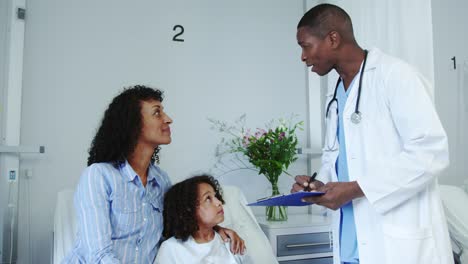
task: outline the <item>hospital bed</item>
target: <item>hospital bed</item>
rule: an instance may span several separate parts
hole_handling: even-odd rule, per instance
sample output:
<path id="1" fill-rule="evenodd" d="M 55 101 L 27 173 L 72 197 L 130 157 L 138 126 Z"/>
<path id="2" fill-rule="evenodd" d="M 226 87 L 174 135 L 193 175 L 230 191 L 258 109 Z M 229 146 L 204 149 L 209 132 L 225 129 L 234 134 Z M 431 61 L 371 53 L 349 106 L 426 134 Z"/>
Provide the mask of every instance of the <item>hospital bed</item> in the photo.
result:
<path id="1" fill-rule="evenodd" d="M 467 208 L 468 202 L 468 196 L 467 189 L 458 186 L 440 185 L 441 198 L 444 206 L 446 216 L 453 249 L 455 256 L 455 260 L 462 264 L 468 264 L 468 212 Z"/>
<path id="2" fill-rule="evenodd" d="M 221 226 L 233 229 L 246 241 L 247 253 L 254 263 L 278 263 L 270 246 L 269 242 L 264 234 L 250 208 L 246 206 L 247 202 L 245 197 L 238 187 L 231 186 L 223 186 L 223 197 L 225 201 L 224 209 L 225 215 L 225 219 Z M 63 190 L 58 193 L 57 198 L 54 220 L 54 252 L 53 263 L 58 264 L 73 247 L 77 228 L 77 224 L 74 205 L 73 204 L 73 190 Z"/>

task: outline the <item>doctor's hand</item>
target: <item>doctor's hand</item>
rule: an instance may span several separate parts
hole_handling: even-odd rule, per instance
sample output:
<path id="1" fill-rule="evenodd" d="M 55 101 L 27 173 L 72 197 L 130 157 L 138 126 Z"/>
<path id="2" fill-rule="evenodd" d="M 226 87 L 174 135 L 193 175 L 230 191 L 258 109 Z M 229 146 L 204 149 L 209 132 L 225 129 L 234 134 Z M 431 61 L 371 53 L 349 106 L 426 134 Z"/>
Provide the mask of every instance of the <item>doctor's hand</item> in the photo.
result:
<path id="1" fill-rule="evenodd" d="M 315 196 L 311 197 L 303 198 L 303 201 L 317 204 L 329 208 L 329 209 L 336 210 L 340 208 L 344 205 L 356 198 L 365 196 L 356 180 L 352 182 L 330 182 L 317 189 L 317 191 L 326 192 L 321 196 Z"/>
<path id="2" fill-rule="evenodd" d="M 303 175 L 298 175 L 294 177 L 296 182 L 292 185 L 291 193 L 293 193 L 306 190 L 307 191 L 319 191 L 317 190 L 324 186 L 324 183 L 320 181 L 316 180 L 310 181 L 311 177 L 311 176 Z M 309 189 L 305 188 L 309 187 Z"/>
<path id="3" fill-rule="evenodd" d="M 245 243 L 243 239 L 234 231 L 230 229 L 221 227 L 222 226 L 215 226 L 214 230 L 215 229 L 221 237 L 224 242 L 231 242 L 230 247 L 231 252 L 234 254 L 239 254 L 243 255 L 245 251 Z"/>

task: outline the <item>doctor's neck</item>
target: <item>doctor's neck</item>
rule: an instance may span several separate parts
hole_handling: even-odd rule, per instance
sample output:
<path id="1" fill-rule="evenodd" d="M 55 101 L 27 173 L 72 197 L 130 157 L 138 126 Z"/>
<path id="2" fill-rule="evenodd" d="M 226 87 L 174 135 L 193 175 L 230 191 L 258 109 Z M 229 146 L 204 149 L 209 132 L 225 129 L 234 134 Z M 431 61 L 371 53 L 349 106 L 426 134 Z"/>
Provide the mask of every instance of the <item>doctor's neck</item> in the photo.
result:
<path id="1" fill-rule="evenodd" d="M 359 71 L 365 56 L 365 53 L 363 49 L 357 45 L 346 45 L 341 48 L 338 55 L 338 59 L 336 64 L 335 69 L 339 75 L 343 82 L 345 90 L 348 89 L 352 81 Z"/>

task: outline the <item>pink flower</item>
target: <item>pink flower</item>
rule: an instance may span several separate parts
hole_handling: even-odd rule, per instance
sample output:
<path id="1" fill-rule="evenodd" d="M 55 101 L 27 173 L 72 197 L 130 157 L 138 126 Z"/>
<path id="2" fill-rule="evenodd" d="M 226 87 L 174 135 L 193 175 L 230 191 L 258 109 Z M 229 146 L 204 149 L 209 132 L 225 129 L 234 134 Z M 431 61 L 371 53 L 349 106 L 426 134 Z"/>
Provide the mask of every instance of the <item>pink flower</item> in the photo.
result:
<path id="1" fill-rule="evenodd" d="M 285 136 L 285 132 L 281 132 L 278 139 L 281 141 Z"/>
<path id="2" fill-rule="evenodd" d="M 255 132 L 255 137 L 258 139 L 263 136 L 267 133 L 264 129 L 257 128 L 257 132 Z"/>
<path id="3" fill-rule="evenodd" d="M 250 143 L 250 137 L 246 135 L 247 136 L 244 136 L 242 141 L 243 147 L 247 147 Z"/>

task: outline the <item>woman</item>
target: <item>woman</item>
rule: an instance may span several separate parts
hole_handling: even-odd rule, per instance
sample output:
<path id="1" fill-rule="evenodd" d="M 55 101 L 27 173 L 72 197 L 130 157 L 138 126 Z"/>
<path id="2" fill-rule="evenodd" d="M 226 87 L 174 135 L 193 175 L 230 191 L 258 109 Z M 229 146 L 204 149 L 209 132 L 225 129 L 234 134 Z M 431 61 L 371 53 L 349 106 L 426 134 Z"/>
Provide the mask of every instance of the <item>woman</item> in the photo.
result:
<path id="1" fill-rule="evenodd" d="M 217 181 L 212 176 L 203 175 L 190 178 L 174 185 L 166 194 L 164 200 L 164 237 L 170 238 L 163 242 L 156 259 L 155 264 L 200 264 L 221 263 L 228 264 L 251 263 L 251 261 L 244 256 L 231 254 L 228 243 L 223 243 L 220 236 L 215 230 L 218 224 L 224 221 L 223 200 L 220 187 Z"/>
<path id="2" fill-rule="evenodd" d="M 161 146 L 171 143 L 171 133 L 170 126 L 173 120 L 164 112 L 162 91 L 139 85 L 127 89 L 114 98 L 105 113 L 101 124 L 93 140 L 89 151 L 88 164 L 81 177 L 75 195 L 75 204 L 78 220 L 78 232 L 74 250 L 65 258 L 64 263 L 151 263 L 156 257 L 163 226 L 162 212 L 164 195 L 171 185 L 168 175 L 154 163 L 159 161 L 158 153 Z M 238 251 L 243 247 L 243 241 L 231 230 L 226 231 L 236 244 L 233 248 Z"/>

